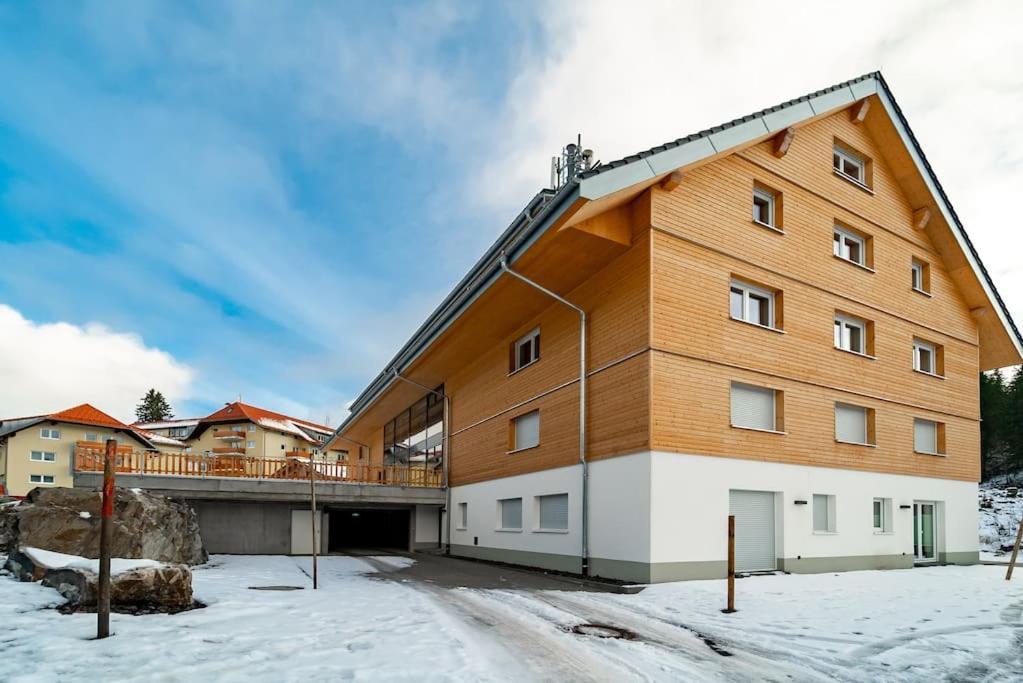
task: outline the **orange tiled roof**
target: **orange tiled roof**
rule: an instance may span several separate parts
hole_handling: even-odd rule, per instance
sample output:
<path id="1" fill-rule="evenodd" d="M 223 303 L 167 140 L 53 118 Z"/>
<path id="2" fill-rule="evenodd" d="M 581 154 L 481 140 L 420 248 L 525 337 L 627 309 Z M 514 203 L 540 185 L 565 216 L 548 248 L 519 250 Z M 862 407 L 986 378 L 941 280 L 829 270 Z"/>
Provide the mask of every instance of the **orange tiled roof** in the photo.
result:
<path id="1" fill-rule="evenodd" d="M 72 408 L 45 416 L 52 420 L 61 421 L 123 429 L 130 429 L 126 424 L 88 404 L 82 404 Z"/>
<path id="2" fill-rule="evenodd" d="M 205 422 L 213 422 L 237 420 L 242 417 L 257 422 L 261 419 L 266 419 L 282 421 L 289 421 L 297 424 L 311 427 L 323 431 L 333 432 L 332 427 L 293 417 L 256 407 L 236 401 L 228 404 L 201 420 Z"/>

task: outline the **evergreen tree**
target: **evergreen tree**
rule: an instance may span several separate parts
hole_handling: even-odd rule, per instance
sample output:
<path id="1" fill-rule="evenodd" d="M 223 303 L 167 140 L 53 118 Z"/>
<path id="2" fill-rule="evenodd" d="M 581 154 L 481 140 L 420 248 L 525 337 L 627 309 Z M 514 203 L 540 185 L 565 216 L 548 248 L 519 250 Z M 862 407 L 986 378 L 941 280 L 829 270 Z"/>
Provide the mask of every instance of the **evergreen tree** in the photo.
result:
<path id="1" fill-rule="evenodd" d="M 170 405 L 165 398 L 162 393 L 154 389 L 150 389 L 145 395 L 136 408 L 136 417 L 139 422 L 156 422 L 173 418 L 173 413 Z"/>
<path id="2" fill-rule="evenodd" d="M 1006 386 L 1003 418 L 1007 452 L 1006 473 L 1023 476 L 1023 366 L 1017 368 L 1013 378 Z"/>
<path id="3" fill-rule="evenodd" d="M 985 480 L 1004 472 L 1008 450 L 1006 417 L 1007 399 L 1007 385 L 1000 369 L 993 372 L 980 374 L 981 440 L 982 474 Z"/>

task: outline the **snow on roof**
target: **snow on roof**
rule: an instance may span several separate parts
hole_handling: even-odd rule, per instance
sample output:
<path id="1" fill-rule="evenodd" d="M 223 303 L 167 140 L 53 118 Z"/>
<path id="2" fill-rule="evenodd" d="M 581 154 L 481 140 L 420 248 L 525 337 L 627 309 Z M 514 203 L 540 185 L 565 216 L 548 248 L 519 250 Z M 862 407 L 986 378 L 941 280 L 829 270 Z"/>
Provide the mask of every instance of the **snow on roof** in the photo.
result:
<path id="1" fill-rule="evenodd" d="M 155 422 L 137 422 L 132 425 L 143 430 L 162 429 L 177 427 L 196 426 L 199 422 L 201 418 L 188 418 L 190 419 L 171 420 L 167 420 Z"/>
<path id="2" fill-rule="evenodd" d="M 135 431 L 154 444 L 182 447 L 187 446 L 183 441 L 165 436 L 153 433 L 142 429 L 136 428 Z"/>

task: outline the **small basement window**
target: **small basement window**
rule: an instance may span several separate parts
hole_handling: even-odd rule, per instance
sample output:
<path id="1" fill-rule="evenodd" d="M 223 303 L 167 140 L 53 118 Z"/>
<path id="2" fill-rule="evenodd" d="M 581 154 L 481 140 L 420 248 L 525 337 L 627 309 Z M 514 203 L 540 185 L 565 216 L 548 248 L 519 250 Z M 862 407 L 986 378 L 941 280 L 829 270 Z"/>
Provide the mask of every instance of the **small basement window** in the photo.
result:
<path id="1" fill-rule="evenodd" d="M 540 329 L 536 328 L 517 340 L 512 345 L 510 355 L 510 367 L 509 372 L 512 373 L 529 365 L 539 360 L 540 356 Z"/>
<path id="2" fill-rule="evenodd" d="M 499 531 L 522 531 L 522 498 L 511 498 L 509 499 L 503 499 L 498 501 L 499 523 Z"/>
<path id="3" fill-rule="evenodd" d="M 819 533 L 836 533 L 836 522 L 835 495 L 814 494 L 812 497 L 812 503 L 813 531 Z"/>
<path id="4" fill-rule="evenodd" d="M 568 493 L 536 496 L 538 516 L 537 514 L 538 524 L 537 531 L 568 531 Z"/>
<path id="5" fill-rule="evenodd" d="M 892 530 L 892 500 L 889 498 L 874 498 L 872 504 L 872 518 L 873 530 L 877 533 L 890 533 Z"/>

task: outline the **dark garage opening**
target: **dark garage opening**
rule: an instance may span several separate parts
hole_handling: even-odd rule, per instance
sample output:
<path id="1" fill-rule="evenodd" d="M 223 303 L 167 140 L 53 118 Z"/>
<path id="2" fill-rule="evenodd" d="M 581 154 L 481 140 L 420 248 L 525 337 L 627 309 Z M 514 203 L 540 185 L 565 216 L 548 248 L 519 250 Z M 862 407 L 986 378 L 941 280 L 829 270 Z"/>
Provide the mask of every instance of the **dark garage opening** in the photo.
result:
<path id="1" fill-rule="evenodd" d="M 374 548 L 387 548 L 408 551 L 410 535 L 410 511 L 399 509 L 330 509 L 329 514 L 329 551 Z"/>

